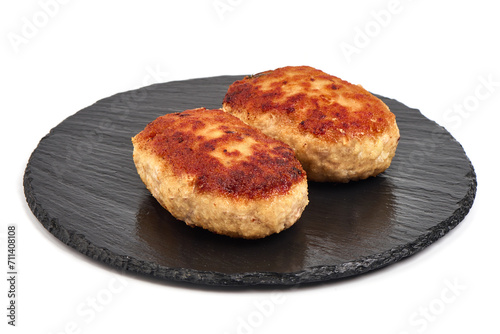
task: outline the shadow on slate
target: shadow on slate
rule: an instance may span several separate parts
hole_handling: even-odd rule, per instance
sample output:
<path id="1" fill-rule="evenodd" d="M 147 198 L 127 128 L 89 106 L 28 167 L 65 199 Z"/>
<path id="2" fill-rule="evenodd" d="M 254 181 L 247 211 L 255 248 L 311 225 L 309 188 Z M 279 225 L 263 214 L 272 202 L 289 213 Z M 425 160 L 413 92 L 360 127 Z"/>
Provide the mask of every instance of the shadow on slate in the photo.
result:
<path id="1" fill-rule="evenodd" d="M 30 157 L 24 176 L 25 196 L 30 209 L 47 230 L 64 243 L 89 257 L 114 268 L 167 280 L 214 286 L 287 286 L 333 280 L 360 274 L 392 264 L 425 248 L 454 228 L 465 217 L 472 205 L 476 191 L 476 176 L 472 165 L 461 146 L 446 130 L 425 117 L 418 111 L 391 99 L 379 96 L 396 115 L 401 137 L 396 155 L 390 168 L 375 178 L 343 184 L 309 182 L 309 204 L 298 222 L 287 231 L 259 240 L 239 240 L 213 234 L 199 228 L 191 228 L 174 218 L 156 202 L 143 185 L 133 163 L 131 138 L 159 115 L 198 107 L 219 108 L 229 85 L 244 76 L 222 76 L 158 84 L 118 94 L 99 101 L 69 117 L 50 131 L 41 141 Z"/>

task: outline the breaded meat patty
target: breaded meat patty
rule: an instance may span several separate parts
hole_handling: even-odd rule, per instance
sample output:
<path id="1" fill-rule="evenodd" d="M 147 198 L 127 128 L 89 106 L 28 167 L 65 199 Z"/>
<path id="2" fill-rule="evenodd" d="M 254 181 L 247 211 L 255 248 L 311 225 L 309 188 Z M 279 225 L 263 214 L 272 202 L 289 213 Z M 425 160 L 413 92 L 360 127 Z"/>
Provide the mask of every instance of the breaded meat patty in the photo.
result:
<path id="1" fill-rule="evenodd" d="M 400 135 L 394 115 L 383 102 L 360 86 L 350 83 L 311 67 L 299 66 L 281 68 L 246 77 L 233 83 L 229 88 L 223 102 L 223 110 L 239 118 L 248 124 L 262 130 L 265 134 L 291 145 L 307 174 L 308 178 L 313 181 L 345 182 L 363 179 L 379 174 L 388 168 L 394 156 Z"/>
<path id="2" fill-rule="evenodd" d="M 281 231 L 293 225 L 299 218 L 308 202 L 307 179 L 305 172 L 289 146 L 264 134 L 233 116 L 220 110 L 209 110 L 200 108 L 161 116 L 146 126 L 144 130 L 131 139 L 134 147 L 133 158 L 138 172 L 143 182 L 158 202 L 174 216 L 189 225 L 199 226 L 215 233 L 235 237 L 251 239 L 261 238 Z"/>

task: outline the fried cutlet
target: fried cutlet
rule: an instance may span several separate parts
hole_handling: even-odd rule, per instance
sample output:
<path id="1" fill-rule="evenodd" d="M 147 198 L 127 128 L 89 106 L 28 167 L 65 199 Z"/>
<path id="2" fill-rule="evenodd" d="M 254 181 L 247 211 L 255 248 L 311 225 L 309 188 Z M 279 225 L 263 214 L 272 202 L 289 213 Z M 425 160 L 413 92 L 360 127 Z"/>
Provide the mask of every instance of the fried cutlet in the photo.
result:
<path id="1" fill-rule="evenodd" d="M 344 182 L 363 179 L 379 174 L 388 168 L 394 156 L 400 135 L 395 116 L 383 102 L 363 88 L 308 66 L 289 66 L 247 77 L 231 84 L 223 101 L 223 110 L 241 119 L 246 123 L 259 129 L 268 135 L 284 142 L 291 146 L 306 172 L 309 180 L 318 181 Z"/>
<path id="2" fill-rule="evenodd" d="M 308 202 L 306 174 L 289 146 L 264 134 L 260 131 L 247 125 L 237 118 L 218 109 L 210 110 L 200 108 L 161 116 L 146 126 L 144 130 L 132 138 L 134 149 L 133 158 L 142 181 L 159 203 L 175 217 L 189 225 L 202 227 L 215 233 L 235 237 L 251 239 L 261 238 L 281 231 L 293 225 L 299 218 Z"/>

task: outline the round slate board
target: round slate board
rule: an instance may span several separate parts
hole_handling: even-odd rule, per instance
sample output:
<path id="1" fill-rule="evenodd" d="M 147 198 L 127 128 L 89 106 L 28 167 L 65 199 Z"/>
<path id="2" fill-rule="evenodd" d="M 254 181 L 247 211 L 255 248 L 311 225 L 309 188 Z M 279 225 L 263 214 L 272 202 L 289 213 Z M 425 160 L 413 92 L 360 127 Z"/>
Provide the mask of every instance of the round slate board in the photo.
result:
<path id="1" fill-rule="evenodd" d="M 423 249 L 444 235 L 463 219 L 472 205 L 476 191 L 476 178 L 473 167 L 459 143 L 443 128 L 426 118 L 418 111 L 391 99 L 380 97 L 396 115 L 401 134 L 401 139 L 391 167 L 375 178 L 343 184 L 309 182 L 309 203 L 299 221 L 290 230 L 259 240 L 242 240 L 216 235 L 199 228 L 192 228 L 175 219 L 157 203 L 140 180 L 133 163 L 131 138 L 159 115 L 198 107 L 219 108 L 229 85 L 244 76 L 222 76 L 158 84 L 115 95 L 101 100 L 66 119 L 42 139 L 30 158 L 24 175 L 24 186 L 27 202 L 33 213 L 46 229 L 67 245 L 96 260 L 122 270 L 149 275 L 167 280 L 189 282 L 206 285 L 232 286 L 270 285 L 283 286 L 331 280 L 360 274 L 394 263 Z"/>

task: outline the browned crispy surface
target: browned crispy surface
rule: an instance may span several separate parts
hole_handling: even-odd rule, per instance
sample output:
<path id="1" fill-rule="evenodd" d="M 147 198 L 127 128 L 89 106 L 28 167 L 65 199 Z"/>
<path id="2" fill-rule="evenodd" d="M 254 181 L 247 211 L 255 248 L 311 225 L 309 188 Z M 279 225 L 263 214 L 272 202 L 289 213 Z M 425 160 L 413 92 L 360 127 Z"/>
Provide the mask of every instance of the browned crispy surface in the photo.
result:
<path id="1" fill-rule="evenodd" d="M 232 84 L 229 88 L 223 102 L 224 106 L 228 106 L 233 110 L 250 110 L 254 113 L 271 113 L 276 117 L 288 123 L 293 122 L 300 133 L 313 135 L 328 141 L 337 142 L 343 138 L 350 138 L 371 136 L 375 137 L 396 121 L 395 117 L 384 103 L 363 88 L 308 66 L 299 66 L 295 67 L 285 67 L 247 77 Z"/>
<path id="2" fill-rule="evenodd" d="M 164 160 L 169 165 L 176 176 L 189 175 L 195 177 L 195 190 L 229 195 L 234 198 L 262 198 L 285 193 L 295 184 L 303 181 L 306 176 L 300 164 L 295 158 L 292 149 L 287 145 L 271 138 L 244 123 L 237 118 L 220 110 L 209 110 L 200 108 L 162 116 L 147 125 L 143 131 L 133 138 L 134 144 L 143 149 L 147 149 Z"/>

